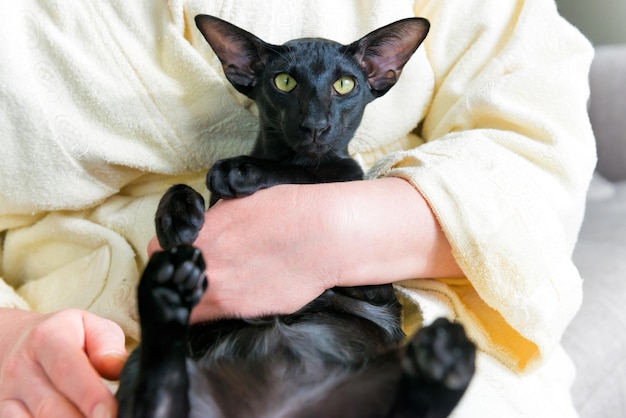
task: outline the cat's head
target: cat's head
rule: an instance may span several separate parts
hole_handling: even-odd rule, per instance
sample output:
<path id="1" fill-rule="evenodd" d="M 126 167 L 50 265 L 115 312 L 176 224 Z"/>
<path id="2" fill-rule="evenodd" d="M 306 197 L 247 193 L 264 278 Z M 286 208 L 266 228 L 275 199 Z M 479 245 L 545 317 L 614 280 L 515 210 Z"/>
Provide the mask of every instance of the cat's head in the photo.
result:
<path id="1" fill-rule="evenodd" d="M 295 39 L 282 45 L 268 44 L 249 32 L 213 16 L 198 15 L 195 23 L 220 60 L 227 78 L 237 90 L 254 100 L 258 105 L 261 121 L 262 139 L 284 146 L 296 154 L 317 158 L 326 154 L 346 155 L 347 147 L 361 120 L 366 104 L 383 95 L 397 82 L 403 67 L 428 34 L 429 22 L 422 18 L 410 18 L 398 21 L 376 30 L 349 45 L 318 38 Z"/>

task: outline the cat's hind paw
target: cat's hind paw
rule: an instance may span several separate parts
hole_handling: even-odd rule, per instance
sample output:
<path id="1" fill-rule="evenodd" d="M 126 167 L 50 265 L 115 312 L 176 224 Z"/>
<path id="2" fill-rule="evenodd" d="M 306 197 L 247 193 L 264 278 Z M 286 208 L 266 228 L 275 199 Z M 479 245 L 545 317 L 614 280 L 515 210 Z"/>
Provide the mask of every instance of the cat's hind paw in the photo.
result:
<path id="1" fill-rule="evenodd" d="M 161 199 L 158 206 L 155 219 L 155 223 L 157 238 L 161 247 L 165 249 L 184 244 L 190 245 L 194 243 L 204 223 L 204 215 L 205 205 L 204 198 L 197 192 L 189 186 L 182 184 L 178 184 L 169 188 Z"/>
<path id="2" fill-rule="evenodd" d="M 200 250 L 188 245 L 182 245 L 163 251 L 154 253 L 151 258 L 143 274 L 138 290 L 140 314 L 142 318 L 149 318 L 153 321 L 164 323 L 179 323 L 186 326 L 188 322 L 191 309 L 197 304 L 208 285 L 205 273 L 205 264 Z"/>
<path id="3" fill-rule="evenodd" d="M 455 391 L 464 390 L 468 385 L 475 371 L 475 362 L 476 350 L 475 346 L 468 338 L 461 324 L 451 322 L 444 318 L 439 318 L 432 324 L 419 330 L 408 345 L 403 367 L 407 374 L 432 382 L 438 382 L 446 388 Z"/>

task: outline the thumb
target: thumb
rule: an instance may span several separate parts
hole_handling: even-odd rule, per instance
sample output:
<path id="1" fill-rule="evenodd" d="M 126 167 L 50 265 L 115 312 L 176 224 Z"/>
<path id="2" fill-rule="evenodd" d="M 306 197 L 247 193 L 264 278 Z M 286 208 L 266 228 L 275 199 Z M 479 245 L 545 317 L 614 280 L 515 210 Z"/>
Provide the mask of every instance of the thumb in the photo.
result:
<path id="1" fill-rule="evenodd" d="M 121 328 L 114 322 L 92 314 L 86 313 L 83 318 L 85 334 L 85 351 L 91 363 L 101 376 L 109 380 L 117 380 L 128 355 L 125 348 L 125 337 Z"/>

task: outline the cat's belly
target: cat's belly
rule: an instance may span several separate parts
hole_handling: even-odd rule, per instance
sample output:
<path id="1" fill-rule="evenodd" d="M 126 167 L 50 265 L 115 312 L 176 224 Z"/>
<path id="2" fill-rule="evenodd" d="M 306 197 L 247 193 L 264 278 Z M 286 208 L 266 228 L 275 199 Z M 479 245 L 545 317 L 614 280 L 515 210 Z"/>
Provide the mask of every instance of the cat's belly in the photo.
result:
<path id="1" fill-rule="evenodd" d="M 192 327 L 190 334 L 191 345 L 195 350 L 195 362 L 188 362 L 191 390 L 192 416 L 257 417 L 343 416 L 367 417 L 384 415 L 384 408 L 391 404 L 400 365 L 395 349 L 399 339 L 394 331 L 397 320 L 395 310 L 375 306 L 369 303 L 329 292 L 294 315 L 268 317 L 250 320 L 231 319 Z M 352 311 L 361 311 L 360 315 L 343 311 L 348 302 Z M 343 308 L 331 309 L 340 297 Z M 358 308 L 361 303 L 369 308 L 368 313 Z"/>
<path id="2" fill-rule="evenodd" d="M 318 358 L 294 358 L 286 352 L 278 352 L 262 358 L 245 359 L 239 358 L 214 364 L 207 368 L 202 367 L 197 363 L 189 363 L 191 417 L 270 417 L 274 418 L 289 417 L 330 417 L 334 416 L 351 417 L 383 417 L 392 403 L 400 373 L 400 363 L 397 356 L 389 354 L 350 364 L 331 362 Z"/>

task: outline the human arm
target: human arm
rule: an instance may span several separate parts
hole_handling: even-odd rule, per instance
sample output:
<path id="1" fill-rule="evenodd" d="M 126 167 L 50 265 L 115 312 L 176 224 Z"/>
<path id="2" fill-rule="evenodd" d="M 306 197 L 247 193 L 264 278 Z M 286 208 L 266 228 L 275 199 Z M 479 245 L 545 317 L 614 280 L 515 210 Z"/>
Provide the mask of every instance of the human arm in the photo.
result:
<path id="1" fill-rule="evenodd" d="M 593 52 L 589 43 L 559 15 L 553 2 L 540 0 L 447 2 L 439 4 L 417 0 L 416 14 L 424 15 L 437 24 L 424 45 L 433 71 L 435 87 L 428 112 L 418 132 L 426 143 L 407 152 L 388 155 L 379 161 L 370 173 L 374 176 L 400 176 L 410 181 L 428 200 L 451 244 L 453 253 L 466 277 L 463 281 L 414 281 L 404 287 L 415 295 L 444 294 L 474 339 L 482 349 L 514 370 L 523 370 L 546 359 L 558 345 L 562 333 L 580 305 L 582 280 L 570 259 L 584 210 L 585 194 L 595 162 L 594 139 L 585 109 L 589 93 L 587 75 Z"/>
<path id="2" fill-rule="evenodd" d="M 116 409 L 116 400 L 99 378 L 117 379 L 126 357 L 123 332 L 116 324 L 83 311 L 73 310 L 62 311 L 54 314 L 41 314 L 20 309 L 0 308 L 0 320 L 2 324 L 0 331 L 0 416 L 45 418 L 54 417 L 85 417 L 101 418 L 114 416 Z"/>
<path id="3" fill-rule="evenodd" d="M 419 193 L 405 180 L 396 177 L 364 181 L 307 185 L 282 185 L 263 190 L 245 198 L 221 201 L 207 212 L 205 226 L 196 242 L 206 257 L 209 286 L 202 303 L 194 310 L 192 320 L 197 321 L 225 315 L 251 316 L 268 313 L 290 313 L 303 306 L 327 289 L 336 286 L 379 284 L 417 277 L 445 277 L 461 275 L 451 254 L 449 245 L 430 209 Z M 151 251 L 157 248 L 157 242 L 152 240 Z"/>

